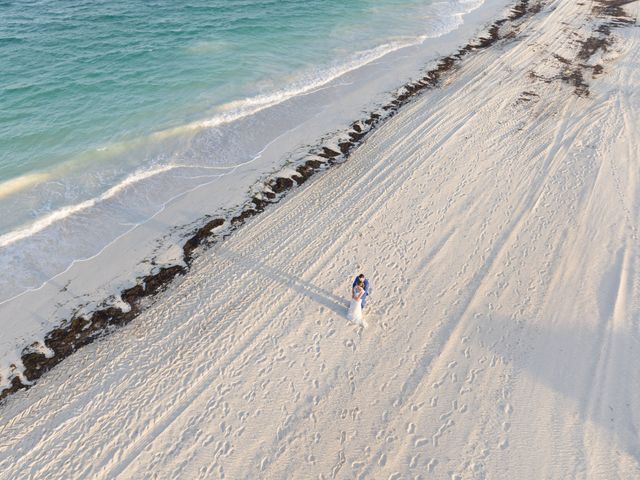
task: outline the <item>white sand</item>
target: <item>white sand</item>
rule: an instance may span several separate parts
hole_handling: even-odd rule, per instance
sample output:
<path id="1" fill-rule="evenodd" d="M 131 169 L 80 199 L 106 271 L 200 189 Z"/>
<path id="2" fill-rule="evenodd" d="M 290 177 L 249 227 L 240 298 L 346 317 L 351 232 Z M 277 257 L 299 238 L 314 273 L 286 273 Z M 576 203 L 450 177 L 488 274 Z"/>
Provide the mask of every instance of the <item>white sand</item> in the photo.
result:
<path id="1" fill-rule="evenodd" d="M 566 82 L 536 80 L 528 72 L 552 76 L 567 67 L 552 54 L 574 59 L 579 35 L 588 34 L 592 2 L 556 1 L 523 25 L 518 38 L 469 57 L 443 88 L 425 94 L 376 131 L 347 163 L 313 179 L 279 205 L 252 220 L 240 232 L 199 259 L 188 276 L 127 327 L 65 360 L 30 390 L 13 395 L 0 411 L 0 478 L 241 478 L 502 479 L 640 478 L 640 256 L 640 145 L 637 128 L 640 119 L 638 27 L 615 29 L 616 42 L 603 57 L 604 74 L 588 81 L 590 97 L 578 97 Z M 367 272 L 373 291 L 366 313 L 368 327 L 362 330 L 346 322 L 347 290 L 354 273 Z M 636 1 L 625 7 L 634 18 L 640 12 Z"/>

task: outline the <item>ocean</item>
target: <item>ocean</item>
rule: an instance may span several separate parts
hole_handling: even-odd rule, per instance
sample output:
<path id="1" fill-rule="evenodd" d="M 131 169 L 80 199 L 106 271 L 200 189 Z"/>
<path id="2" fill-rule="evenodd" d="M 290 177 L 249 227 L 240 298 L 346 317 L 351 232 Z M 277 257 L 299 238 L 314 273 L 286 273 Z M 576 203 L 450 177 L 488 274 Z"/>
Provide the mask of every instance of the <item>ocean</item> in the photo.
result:
<path id="1" fill-rule="evenodd" d="M 0 3 L 0 57 L 3 79 L 0 88 L 0 235 L 5 235 L 61 208 L 95 197 L 136 171 L 166 162 L 169 156 L 185 154 L 179 151 L 147 152 L 155 134 L 202 121 L 211 126 L 310 89 L 381 54 L 455 27 L 460 14 L 468 8 L 467 2 L 440 3 L 414 0 L 343 1 L 331 0 L 275 0 L 269 1 L 227 0 L 175 2 L 168 1 L 134 2 L 125 1 L 93 2 L 59 0 Z M 0 247 L 11 237 L 3 236 Z"/>
<path id="2" fill-rule="evenodd" d="M 465 43 L 506 1 L 493 0 L 492 12 L 474 17 L 470 12 L 488 11 L 481 0 L 245 0 L 131 1 L 36 0 L 0 2 L 0 272 L 0 308 L 23 296 L 49 288 L 72 295 L 71 279 L 60 285 L 56 282 L 82 262 L 86 269 L 105 272 L 101 281 L 85 282 L 75 273 L 79 289 L 135 282 L 134 268 L 114 261 L 114 254 L 136 265 L 158 253 L 177 227 L 191 226 L 205 215 L 241 204 L 253 182 L 282 166 L 326 134 L 344 126 L 419 72 L 444 49 Z M 105 251 L 118 241 L 137 235 L 136 240 L 101 259 Z M 56 322 L 50 313 L 42 313 L 43 323 Z M 430 43 L 449 36 L 448 46 Z"/>

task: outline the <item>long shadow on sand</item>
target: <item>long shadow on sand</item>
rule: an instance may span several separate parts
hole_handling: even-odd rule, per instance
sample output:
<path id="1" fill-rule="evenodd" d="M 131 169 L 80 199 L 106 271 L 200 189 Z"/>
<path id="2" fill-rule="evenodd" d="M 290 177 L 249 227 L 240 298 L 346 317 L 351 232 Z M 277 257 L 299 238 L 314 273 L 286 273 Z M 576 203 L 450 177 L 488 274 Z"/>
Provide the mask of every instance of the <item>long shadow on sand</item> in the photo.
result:
<path id="1" fill-rule="evenodd" d="M 258 259 L 245 255 L 240 255 L 227 248 L 222 247 L 216 251 L 216 255 L 221 257 L 243 267 L 247 271 L 260 275 L 270 280 L 274 280 L 287 288 L 307 297 L 317 303 L 332 311 L 342 317 L 346 316 L 348 305 L 347 297 L 340 297 L 312 283 L 293 276 L 269 265 Z"/>

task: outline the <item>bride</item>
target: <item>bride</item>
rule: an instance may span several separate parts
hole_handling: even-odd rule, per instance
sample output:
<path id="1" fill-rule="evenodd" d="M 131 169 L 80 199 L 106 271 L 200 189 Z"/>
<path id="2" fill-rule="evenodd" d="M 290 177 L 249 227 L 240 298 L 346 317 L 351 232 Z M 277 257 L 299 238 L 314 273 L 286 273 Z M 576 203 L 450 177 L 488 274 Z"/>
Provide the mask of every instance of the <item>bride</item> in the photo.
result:
<path id="1" fill-rule="evenodd" d="M 362 324 L 362 309 L 361 300 L 364 293 L 364 281 L 359 281 L 353 289 L 349 309 L 347 314 L 347 318 L 351 321 L 358 324 Z"/>

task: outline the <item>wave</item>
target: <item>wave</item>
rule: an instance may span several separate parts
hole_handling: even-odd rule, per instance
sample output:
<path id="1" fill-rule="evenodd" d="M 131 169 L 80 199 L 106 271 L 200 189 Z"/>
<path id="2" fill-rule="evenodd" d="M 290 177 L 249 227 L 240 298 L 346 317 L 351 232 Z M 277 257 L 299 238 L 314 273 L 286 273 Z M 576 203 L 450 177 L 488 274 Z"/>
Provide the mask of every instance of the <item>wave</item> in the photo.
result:
<path id="1" fill-rule="evenodd" d="M 209 119 L 199 120 L 183 125 L 152 133 L 153 138 L 162 139 L 200 129 L 211 128 L 230 123 L 286 101 L 291 98 L 312 93 L 338 78 L 346 74 L 397 50 L 422 43 L 428 37 L 424 35 L 416 37 L 409 37 L 404 41 L 390 42 L 371 49 L 356 53 L 350 62 L 334 65 L 323 69 L 321 74 L 317 75 L 308 74 L 306 79 L 295 82 L 285 89 L 266 94 L 235 100 L 221 105 L 216 108 L 221 113 Z"/>
<path id="2" fill-rule="evenodd" d="M 99 196 L 79 203 L 61 208 L 44 216 L 25 227 L 13 231 L 0 236 L 0 247 L 5 247 L 15 242 L 34 235 L 55 223 L 94 206 L 99 203 L 111 198 L 128 187 L 134 184 L 156 175 L 160 174 L 179 167 L 175 165 L 167 165 L 137 172 L 129 176 L 123 181 L 109 189 Z"/>

